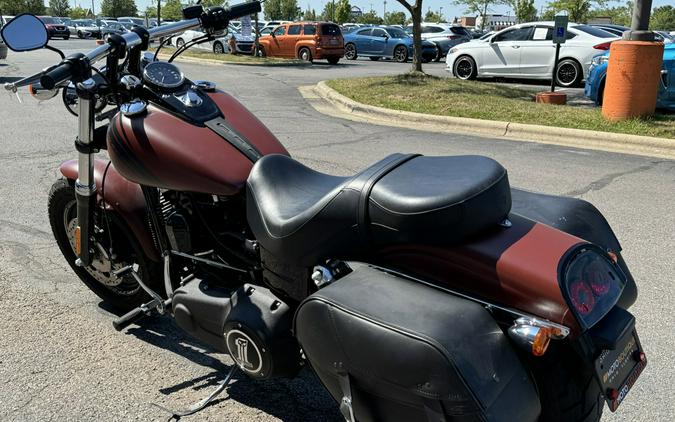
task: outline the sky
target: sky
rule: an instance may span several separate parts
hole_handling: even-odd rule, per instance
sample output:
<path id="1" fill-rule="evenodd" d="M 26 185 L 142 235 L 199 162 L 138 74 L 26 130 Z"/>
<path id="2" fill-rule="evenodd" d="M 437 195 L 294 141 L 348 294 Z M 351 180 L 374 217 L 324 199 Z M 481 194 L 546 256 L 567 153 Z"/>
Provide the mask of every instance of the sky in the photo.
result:
<path id="1" fill-rule="evenodd" d="M 453 5 L 451 0 L 424 0 L 423 5 L 425 12 L 429 8 L 437 12 L 442 8 L 442 13 L 446 19 L 450 19 L 466 15 L 464 6 L 459 6 Z M 350 0 L 350 4 L 360 7 L 363 11 L 367 11 L 371 9 L 375 10 L 379 15 L 383 14 L 385 5 L 383 0 Z M 310 7 L 320 13 L 329 0 L 298 0 L 299 7 L 304 10 Z M 386 11 L 404 11 L 404 8 L 395 0 L 386 0 Z M 145 10 L 147 6 L 151 4 L 156 5 L 156 0 L 135 0 L 139 11 Z M 489 12 L 494 13 L 509 14 L 514 13 L 506 6 L 496 6 Z M 91 0 L 69 0 L 72 6 L 79 5 L 86 8 L 90 8 Z M 673 3 L 673 0 L 653 0 L 652 6 L 657 7 Z M 535 0 L 535 5 L 539 11 L 549 0 Z M 101 0 L 94 0 L 96 11 L 99 12 Z M 617 6 L 624 3 L 624 1 L 618 2 L 609 1 L 609 6 Z M 239 3 L 239 0 L 230 0 L 231 4 Z"/>

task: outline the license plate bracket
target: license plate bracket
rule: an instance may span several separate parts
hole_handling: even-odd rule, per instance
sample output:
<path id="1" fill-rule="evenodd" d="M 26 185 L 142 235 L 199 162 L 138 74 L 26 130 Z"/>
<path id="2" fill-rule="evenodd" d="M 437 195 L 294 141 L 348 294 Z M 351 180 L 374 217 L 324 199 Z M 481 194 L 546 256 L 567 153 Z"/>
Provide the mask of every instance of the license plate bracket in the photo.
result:
<path id="1" fill-rule="evenodd" d="M 639 376 L 646 366 L 647 361 L 640 343 L 636 330 L 632 330 L 625 335 L 614 350 L 603 350 L 600 355 L 595 361 L 595 371 L 596 377 L 601 387 L 610 411 L 614 412 L 623 401 Z"/>

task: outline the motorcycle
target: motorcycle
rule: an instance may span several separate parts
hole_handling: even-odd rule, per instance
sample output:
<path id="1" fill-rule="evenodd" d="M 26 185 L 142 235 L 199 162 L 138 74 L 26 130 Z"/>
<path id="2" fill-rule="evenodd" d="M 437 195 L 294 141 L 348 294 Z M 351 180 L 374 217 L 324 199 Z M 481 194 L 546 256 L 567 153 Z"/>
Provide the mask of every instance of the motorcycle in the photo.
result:
<path id="1" fill-rule="evenodd" d="M 191 46 L 220 36 L 230 20 L 259 12 L 261 3 L 254 1 L 227 8 L 192 6 L 183 9 L 184 20 L 151 29 L 136 27 L 85 54 L 72 55 L 46 70 L 4 86 L 11 92 L 28 85 L 33 96 L 44 101 L 62 92 L 67 109 L 78 117 L 77 160 L 64 162 L 48 197 L 49 219 L 57 244 L 76 275 L 106 303 L 128 312 L 112 322 L 118 332 L 153 311 L 171 317 L 185 332 L 230 355 L 236 365 L 210 397 L 178 415 L 192 414 L 206 406 L 238 370 L 255 379 L 294 377 L 305 365 L 311 368 L 337 402 L 346 421 L 407 421 L 492 420 L 598 421 L 606 404 L 615 412 L 647 364 L 629 308 L 637 298 L 637 287 L 622 256 L 620 243 L 602 214 L 586 201 L 511 188 L 506 169 L 490 158 L 478 156 L 427 157 L 416 154 L 392 154 L 349 178 L 320 173 L 296 162 L 268 129 L 238 101 L 208 81 L 188 80 L 172 60 Z M 36 17 L 24 13 L 1 29 L 6 44 L 16 52 L 49 47 L 46 28 Z M 148 52 L 150 41 L 199 28 L 206 34 L 178 48 L 167 62 Z M 106 150 L 110 161 L 93 158 Z"/>

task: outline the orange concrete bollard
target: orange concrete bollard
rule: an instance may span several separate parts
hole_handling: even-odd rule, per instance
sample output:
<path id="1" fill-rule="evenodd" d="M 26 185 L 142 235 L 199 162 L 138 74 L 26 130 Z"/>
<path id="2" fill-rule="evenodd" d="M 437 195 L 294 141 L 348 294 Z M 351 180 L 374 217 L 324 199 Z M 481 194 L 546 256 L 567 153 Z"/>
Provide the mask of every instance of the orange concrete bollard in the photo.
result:
<path id="1" fill-rule="evenodd" d="M 654 113 L 662 64 L 664 47 L 662 43 L 656 42 L 619 40 L 612 43 L 610 49 L 610 54 L 605 85 L 602 111 L 603 117 L 614 122 L 647 115 Z"/>
<path id="2" fill-rule="evenodd" d="M 566 103 L 567 97 L 566 93 L 558 92 L 538 92 L 535 97 L 535 102 L 540 103 L 559 105 L 565 105 Z"/>

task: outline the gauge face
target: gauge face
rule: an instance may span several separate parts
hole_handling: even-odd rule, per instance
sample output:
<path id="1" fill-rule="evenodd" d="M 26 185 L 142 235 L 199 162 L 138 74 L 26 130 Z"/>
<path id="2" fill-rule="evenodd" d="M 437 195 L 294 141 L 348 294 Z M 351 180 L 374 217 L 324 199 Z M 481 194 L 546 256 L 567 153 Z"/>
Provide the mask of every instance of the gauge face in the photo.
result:
<path id="1" fill-rule="evenodd" d="M 184 75 L 175 65 L 165 62 L 152 62 L 145 66 L 143 73 L 143 79 L 147 82 L 154 85 L 165 88 L 175 88 L 180 86 L 184 80 Z"/>

